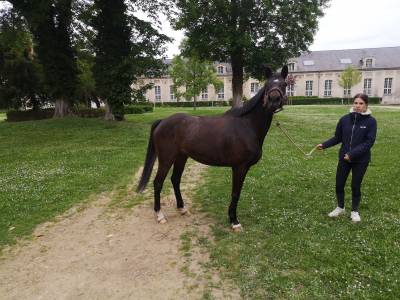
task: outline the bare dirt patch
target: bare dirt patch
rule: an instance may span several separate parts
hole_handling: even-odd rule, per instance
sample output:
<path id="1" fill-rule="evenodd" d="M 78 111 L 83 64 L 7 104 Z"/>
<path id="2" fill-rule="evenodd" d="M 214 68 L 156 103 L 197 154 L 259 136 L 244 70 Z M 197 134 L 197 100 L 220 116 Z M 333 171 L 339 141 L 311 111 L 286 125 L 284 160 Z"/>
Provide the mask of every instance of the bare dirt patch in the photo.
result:
<path id="1" fill-rule="evenodd" d="M 168 223 L 161 225 L 156 223 L 152 208 L 151 193 L 147 193 L 145 202 L 129 210 L 110 207 L 112 195 L 104 194 L 83 207 L 76 207 L 57 220 L 43 224 L 36 229 L 33 235 L 33 240 L 20 242 L 18 245 L 4 250 L 0 262 L 0 299 L 199 299 L 203 298 L 224 299 L 239 299 L 238 292 L 230 283 L 221 281 L 217 272 L 203 266 L 208 260 L 208 255 L 203 248 L 197 246 L 198 238 L 211 239 L 209 226 L 210 222 L 204 215 L 191 209 L 190 191 L 200 180 L 204 166 L 192 164 L 186 170 L 182 179 L 182 190 L 187 206 L 194 213 L 181 217 L 176 210 L 175 200 L 171 192 L 162 199 L 162 209 L 168 219 Z M 182 243 L 189 237 L 189 246 Z"/>

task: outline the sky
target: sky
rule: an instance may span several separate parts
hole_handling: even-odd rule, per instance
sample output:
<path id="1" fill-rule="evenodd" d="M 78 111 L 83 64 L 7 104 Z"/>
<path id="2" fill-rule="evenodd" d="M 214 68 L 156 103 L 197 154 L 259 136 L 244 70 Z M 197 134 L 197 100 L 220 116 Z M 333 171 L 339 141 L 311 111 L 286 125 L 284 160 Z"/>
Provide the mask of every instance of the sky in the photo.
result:
<path id="1" fill-rule="evenodd" d="M 309 50 L 313 51 L 322 50 L 356 49 L 395 46 L 400 46 L 400 0 L 332 0 L 329 7 L 325 11 L 325 15 L 319 20 L 319 28 L 314 38 L 314 43 L 310 46 Z M 169 36 L 175 38 L 174 42 L 168 45 L 167 57 L 171 58 L 179 52 L 178 46 L 183 36 L 183 32 L 174 32 L 169 26 L 168 22 L 163 22 L 163 32 Z"/>

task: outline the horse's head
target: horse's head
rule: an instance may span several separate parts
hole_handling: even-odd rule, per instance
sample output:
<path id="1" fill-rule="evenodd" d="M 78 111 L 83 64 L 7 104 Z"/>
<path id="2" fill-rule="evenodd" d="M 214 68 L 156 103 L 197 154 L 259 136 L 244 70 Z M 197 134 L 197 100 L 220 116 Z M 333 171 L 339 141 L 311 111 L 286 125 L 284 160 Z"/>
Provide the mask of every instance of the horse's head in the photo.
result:
<path id="1" fill-rule="evenodd" d="M 271 112 L 277 112 L 282 109 L 283 105 L 287 103 L 286 88 L 287 84 L 286 82 L 286 78 L 288 74 L 288 68 L 285 64 L 280 73 L 273 74 L 272 70 L 268 67 L 265 67 L 265 73 L 267 80 L 265 86 L 265 92 L 263 100 L 263 105 L 265 109 Z"/>

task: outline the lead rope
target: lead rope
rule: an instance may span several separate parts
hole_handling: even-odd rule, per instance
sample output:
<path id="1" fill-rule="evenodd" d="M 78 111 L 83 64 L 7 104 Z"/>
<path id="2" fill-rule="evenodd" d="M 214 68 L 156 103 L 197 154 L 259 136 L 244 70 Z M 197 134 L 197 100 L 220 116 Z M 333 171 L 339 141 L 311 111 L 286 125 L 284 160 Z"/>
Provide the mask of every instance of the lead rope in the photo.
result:
<path id="1" fill-rule="evenodd" d="M 305 153 L 293 140 L 289 135 L 286 130 L 281 127 L 279 122 L 277 122 L 276 125 L 284 134 L 292 143 L 301 153 L 307 157 L 310 157 L 312 154 L 317 148 L 317 146 L 314 147 L 309 153 Z"/>

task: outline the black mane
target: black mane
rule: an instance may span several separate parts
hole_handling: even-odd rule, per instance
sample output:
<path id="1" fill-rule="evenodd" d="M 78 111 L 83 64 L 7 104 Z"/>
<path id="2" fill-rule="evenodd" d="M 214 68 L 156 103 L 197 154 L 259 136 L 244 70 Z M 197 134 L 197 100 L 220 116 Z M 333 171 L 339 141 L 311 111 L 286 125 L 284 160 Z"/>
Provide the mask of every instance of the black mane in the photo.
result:
<path id="1" fill-rule="evenodd" d="M 229 115 L 237 117 L 243 116 L 245 115 L 254 109 L 254 108 L 258 103 L 264 94 L 265 89 L 265 85 L 263 88 L 259 90 L 257 94 L 255 95 L 247 102 L 241 107 L 234 107 L 225 112 L 224 115 Z"/>

